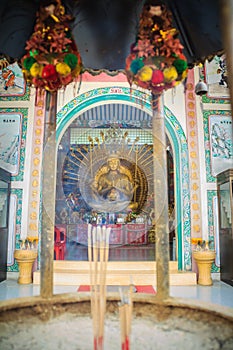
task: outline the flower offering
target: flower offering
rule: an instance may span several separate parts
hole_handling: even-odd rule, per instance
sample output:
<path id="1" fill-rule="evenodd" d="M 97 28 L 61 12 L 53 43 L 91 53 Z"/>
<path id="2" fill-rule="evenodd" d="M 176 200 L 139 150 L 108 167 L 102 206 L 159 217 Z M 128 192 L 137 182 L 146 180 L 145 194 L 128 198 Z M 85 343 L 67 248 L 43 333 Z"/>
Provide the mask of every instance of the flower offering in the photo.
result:
<path id="1" fill-rule="evenodd" d="M 142 12 L 139 24 L 139 31 L 136 43 L 132 45 L 130 53 L 126 60 L 126 72 L 130 85 L 134 83 L 141 87 L 149 90 L 155 94 L 159 94 L 168 89 L 174 87 L 184 80 L 187 75 L 187 71 L 188 67 L 186 59 L 182 52 L 183 48 L 178 37 L 178 32 L 172 25 L 172 19 L 171 14 L 164 5 L 155 6 L 153 5 L 145 5 Z"/>
<path id="2" fill-rule="evenodd" d="M 28 83 L 36 88 L 45 89 L 52 92 L 64 87 L 74 80 L 80 74 L 82 67 L 81 58 L 73 39 L 69 25 L 71 18 L 70 16 L 65 14 L 65 10 L 59 0 L 51 1 L 45 6 L 41 6 L 37 14 L 37 19 L 33 34 L 27 42 L 26 48 L 27 54 L 22 58 L 21 62 L 24 75 Z"/>

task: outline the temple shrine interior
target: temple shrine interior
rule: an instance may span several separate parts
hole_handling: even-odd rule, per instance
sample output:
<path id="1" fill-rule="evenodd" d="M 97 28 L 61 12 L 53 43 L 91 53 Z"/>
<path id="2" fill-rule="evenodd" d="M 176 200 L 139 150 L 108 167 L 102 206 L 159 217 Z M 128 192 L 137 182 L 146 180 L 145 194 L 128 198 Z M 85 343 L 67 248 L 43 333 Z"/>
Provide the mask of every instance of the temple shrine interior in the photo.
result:
<path id="1" fill-rule="evenodd" d="M 57 178 L 55 219 L 54 260 L 88 260 L 88 225 L 105 225 L 111 227 L 109 257 L 109 261 L 155 261 L 155 227 L 156 221 L 154 209 L 153 167 L 157 160 L 153 158 L 153 138 L 150 126 L 142 127 L 142 123 L 136 114 L 136 108 L 127 106 L 128 115 L 135 113 L 135 119 L 128 122 L 122 122 L 122 116 L 116 117 L 122 105 L 114 103 L 108 111 L 105 105 L 97 111 L 93 109 L 74 119 L 64 132 L 59 144 L 57 154 Z M 170 260 L 176 260 L 176 249 L 174 181 L 174 168 L 172 148 L 168 137 L 166 136 L 167 170 L 169 216 L 169 232 Z M 97 115 L 98 120 L 93 128 L 89 127 L 91 115 Z M 104 119 L 104 113 L 109 113 L 107 123 Z"/>

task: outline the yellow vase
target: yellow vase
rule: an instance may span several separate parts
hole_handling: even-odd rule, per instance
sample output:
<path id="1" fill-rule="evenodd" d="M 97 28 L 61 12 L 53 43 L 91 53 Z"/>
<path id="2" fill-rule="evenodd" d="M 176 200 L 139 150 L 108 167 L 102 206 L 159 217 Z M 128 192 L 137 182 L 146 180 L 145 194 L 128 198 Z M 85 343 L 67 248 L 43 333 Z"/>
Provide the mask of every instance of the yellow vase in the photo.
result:
<path id="1" fill-rule="evenodd" d="M 30 250 L 18 249 L 20 250 L 15 250 L 14 254 L 14 258 L 15 258 L 18 264 L 19 268 L 19 274 L 18 283 L 21 284 L 28 284 L 32 283 L 32 269 L 34 262 L 38 255 L 37 250 Z"/>
<path id="2" fill-rule="evenodd" d="M 195 251 L 193 252 L 193 256 L 197 264 L 198 268 L 198 284 L 208 286 L 213 284 L 213 282 L 211 276 L 211 266 L 215 259 L 216 253 L 215 251 L 208 250 L 206 251 Z"/>

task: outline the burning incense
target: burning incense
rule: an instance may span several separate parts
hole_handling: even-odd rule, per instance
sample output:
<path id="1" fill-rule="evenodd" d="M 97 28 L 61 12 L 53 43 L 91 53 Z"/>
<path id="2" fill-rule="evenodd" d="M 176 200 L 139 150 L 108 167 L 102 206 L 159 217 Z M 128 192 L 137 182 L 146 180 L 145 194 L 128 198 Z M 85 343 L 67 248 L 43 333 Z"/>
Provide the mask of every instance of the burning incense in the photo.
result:
<path id="1" fill-rule="evenodd" d="M 93 321 L 94 345 L 94 350 L 103 350 L 104 340 L 104 324 L 106 308 L 106 277 L 107 265 L 109 254 L 109 239 L 111 228 L 106 228 L 106 226 L 100 227 L 102 226 L 92 227 L 91 224 L 88 228 L 88 257 L 90 265 L 90 273 L 91 295 L 91 310 Z"/>
<path id="2" fill-rule="evenodd" d="M 121 342 L 122 350 L 129 350 L 130 348 L 130 336 L 131 328 L 132 308 L 132 302 L 133 284 L 130 285 L 130 286 L 128 298 L 127 298 L 123 295 L 121 287 L 119 290 L 121 299 L 121 303 L 119 305 L 120 327 L 121 333 Z"/>

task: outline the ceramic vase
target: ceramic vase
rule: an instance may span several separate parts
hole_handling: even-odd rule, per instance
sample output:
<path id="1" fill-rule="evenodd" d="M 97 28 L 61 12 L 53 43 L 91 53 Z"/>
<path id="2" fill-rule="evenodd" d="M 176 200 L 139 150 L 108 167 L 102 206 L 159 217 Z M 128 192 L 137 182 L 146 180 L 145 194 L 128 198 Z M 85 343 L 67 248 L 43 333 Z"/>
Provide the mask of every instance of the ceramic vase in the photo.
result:
<path id="1" fill-rule="evenodd" d="M 19 268 L 19 272 L 18 283 L 21 284 L 28 284 L 32 283 L 32 271 L 33 265 L 38 255 L 37 250 L 32 250 L 34 249 L 29 250 L 23 249 L 19 249 L 14 251 L 14 258 L 15 258 L 18 264 Z"/>
<path id="2" fill-rule="evenodd" d="M 213 283 L 211 276 L 211 271 L 212 263 L 215 261 L 216 251 L 207 250 L 205 251 L 195 251 L 193 252 L 193 256 L 197 264 L 198 270 L 198 284 L 206 286 L 212 285 Z"/>

